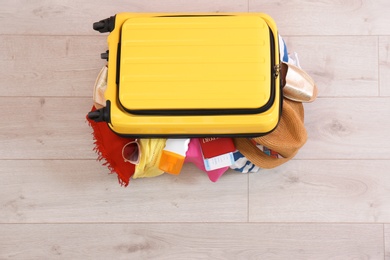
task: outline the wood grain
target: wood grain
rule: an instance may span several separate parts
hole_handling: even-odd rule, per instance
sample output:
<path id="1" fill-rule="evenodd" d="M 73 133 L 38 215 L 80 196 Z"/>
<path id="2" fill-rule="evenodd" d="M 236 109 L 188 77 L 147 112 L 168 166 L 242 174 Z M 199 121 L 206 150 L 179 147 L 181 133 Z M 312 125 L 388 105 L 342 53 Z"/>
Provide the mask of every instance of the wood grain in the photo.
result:
<path id="1" fill-rule="evenodd" d="M 0 101 L 3 106 L 4 113 L 0 115 L 1 120 L 8 123 L 0 127 L 1 143 L 0 159 L 92 159 L 97 157 L 92 153 L 93 145 L 91 131 L 86 122 L 85 117 L 92 103 L 90 98 L 56 98 L 52 97 L 44 98 L 33 97 L 29 98 L 25 97 L 12 98 L 2 97 Z M 390 98 L 375 98 L 375 102 L 370 98 L 320 98 L 315 103 L 306 105 L 305 123 L 309 137 L 307 142 L 297 155 L 296 159 L 390 159 L 390 138 L 388 134 L 390 127 Z"/>
<path id="2" fill-rule="evenodd" d="M 92 159 L 96 158 L 95 154 L 92 152 L 93 146 L 92 132 L 87 123 L 85 117 L 87 113 L 91 108 L 92 104 L 91 98 L 42 98 L 34 97 L 14 98 L 1 97 L 2 111 L 0 118 L 2 124 L 0 128 L 0 159 Z"/>
<path id="3" fill-rule="evenodd" d="M 390 177 L 389 172 L 390 164 L 389 160 L 331 160 L 315 160 L 305 161 L 292 161 L 274 170 L 264 170 L 259 174 L 251 174 L 249 180 L 249 222 L 317 222 L 376 223 L 390 222 L 390 202 L 388 198 L 390 187 Z"/>
<path id="4" fill-rule="evenodd" d="M 0 116 L 0 119 L 3 123 L 0 128 L 0 159 L 93 159 L 97 157 L 93 152 L 93 143 L 92 132 L 86 121 L 85 116 L 92 106 L 91 99 L 87 98 L 6 98 L 2 97 L 0 101 L 3 110 Z"/>
<path id="5" fill-rule="evenodd" d="M 389 56 L 390 26 L 390 2 L 386 0 L 263 1 L 259 0 L 152 0 L 146 1 L 2 0 L 0 11 L 0 100 L 2 111 L 0 118 L 0 259 L 208 259 L 390 259 L 390 180 L 389 176 L 390 162 L 390 61 Z M 216 183 L 210 182 L 205 174 L 192 165 L 186 165 L 180 176 L 164 175 L 156 178 L 132 180 L 128 188 L 120 187 L 115 175 L 109 175 L 106 167 L 95 161 L 91 131 L 84 119 L 92 104 L 91 94 L 96 75 L 104 63 L 98 55 L 106 50 L 106 36 L 92 30 L 92 23 L 123 11 L 137 12 L 267 12 L 276 20 L 280 34 L 286 38 L 289 51 L 298 51 L 302 67 L 317 81 L 320 96 L 313 104 L 305 104 L 305 116 L 309 139 L 294 160 L 278 168 L 248 175 L 229 171 Z"/>
<path id="6" fill-rule="evenodd" d="M 379 37 L 379 59 L 380 81 L 380 95 L 383 96 L 390 96 L 390 37 Z"/>
<path id="7" fill-rule="evenodd" d="M 389 260 L 390 258 L 390 226 L 389 224 L 385 224 L 384 227 L 384 232 L 385 248 L 385 260 Z"/>
<path id="8" fill-rule="evenodd" d="M 45 35 L 96 35 L 97 33 L 92 30 L 92 24 L 97 21 L 107 18 L 121 12 L 244 12 L 248 11 L 248 5 L 247 0 L 218 0 L 214 1 L 202 0 L 195 0 L 190 2 L 183 0 L 155 0 L 141 1 L 137 0 L 119 1 L 107 1 L 103 0 L 89 1 L 66 0 L 68 1 L 56 0 L 49 1 L 41 0 L 30 1 L 26 0 L 3 0 L 0 12 L 0 24 L 12 24 L 12 26 L 2 26 L 0 29 L 0 34 Z"/>
<path id="9" fill-rule="evenodd" d="M 106 50 L 106 36 L 18 36 L 0 35 L 0 49 L 4 54 L 0 59 L 0 86 L 8 86 L 2 88 L 0 96 L 76 96 L 90 97 L 95 79 L 100 69 L 105 63 L 98 55 Z M 285 37 L 290 52 L 296 51 L 299 55 L 303 67 L 315 80 L 319 88 L 319 95 L 323 97 L 344 96 L 378 96 L 378 52 L 377 47 L 378 43 L 376 37 L 328 37 L 324 38 L 308 37 Z M 386 75 L 386 64 L 382 61 L 381 74 Z M 363 59 L 358 56 L 364 52 L 368 57 Z M 382 84 L 385 89 L 386 84 Z"/>
<path id="10" fill-rule="evenodd" d="M 340 1 L 336 0 L 312 1 L 308 0 L 302 1 L 285 1 L 279 0 L 275 1 L 249 0 L 249 12 L 264 12 L 270 14 L 277 22 L 281 35 L 300 35 L 304 36 L 309 35 L 390 35 L 390 29 L 388 25 L 390 22 L 390 17 L 385 10 L 390 10 L 390 2 L 386 0 L 378 0 L 374 2 L 369 0 L 352 0 Z"/>
<path id="11" fill-rule="evenodd" d="M 340 37 L 332 36 L 312 37 L 285 37 L 289 53 L 297 52 L 303 68 L 315 81 L 318 87 L 320 97 L 355 97 L 378 96 L 379 83 L 378 76 L 378 42 L 377 37 L 369 36 L 338 36 Z"/>
<path id="12" fill-rule="evenodd" d="M 106 37 L 98 36 L 80 36 L 76 37 L 68 36 L 28 36 L 0 35 L 0 51 L 2 54 L 0 57 L 0 78 L 1 96 L 78 96 L 91 97 L 94 83 L 100 69 L 105 65 L 104 61 L 100 59 L 100 53 L 105 52 L 106 48 Z"/>
<path id="13" fill-rule="evenodd" d="M 101 259 L 183 259 L 183 257 L 193 259 L 325 259 L 383 259 L 383 225 L 311 225 L 231 224 L 225 223 L 213 224 L 191 223 L 187 224 L 179 223 L 175 224 L 95 224 L 13 225 L 0 225 L 3 234 L 0 238 L 0 258 L 22 259 L 26 256 L 30 259 L 54 258 Z"/>
<path id="14" fill-rule="evenodd" d="M 185 165 L 182 174 L 175 176 L 167 174 L 156 178 L 132 180 L 127 188 L 120 187 L 117 180 L 116 175 L 108 175 L 108 169 L 100 163 L 90 160 L 1 160 L 0 165 L 0 172 L 2 180 L 0 184 L 0 223 L 82 223 L 101 222 L 107 223 L 114 222 L 173 222 L 177 221 L 186 222 L 194 221 L 199 222 L 243 222 L 247 221 L 248 189 L 248 178 L 246 174 L 231 172 L 227 173 L 216 183 L 212 183 L 205 174 L 192 165 Z"/>
<path id="15" fill-rule="evenodd" d="M 303 159 L 333 159 L 337 160 L 342 159 L 390 159 L 390 137 L 388 133 L 390 132 L 390 98 L 319 98 L 314 103 L 305 105 L 305 123 L 308 133 L 308 140 L 304 147 L 300 150 L 296 158 Z"/>

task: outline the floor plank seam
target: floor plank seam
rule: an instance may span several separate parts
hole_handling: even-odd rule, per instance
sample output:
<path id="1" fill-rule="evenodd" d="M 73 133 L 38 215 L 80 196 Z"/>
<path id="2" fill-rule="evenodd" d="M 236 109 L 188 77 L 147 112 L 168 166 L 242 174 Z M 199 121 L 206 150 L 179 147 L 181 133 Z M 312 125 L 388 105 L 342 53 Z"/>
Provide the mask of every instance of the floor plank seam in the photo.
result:
<path id="1" fill-rule="evenodd" d="M 381 63 L 380 54 L 380 38 L 378 35 L 377 40 L 377 69 L 378 85 L 378 97 L 381 97 L 381 83 L 380 74 L 381 68 L 380 61 Z"/>
<path id="2" fill-rule="evenodd" d="M 251 175 L 247 174 L 247 221 L 249 224 L 250 220 L 250 193 L 250 176 Z"/>
<path id="3" fill-rule="evenodd" d="M 359 222 L 354 223 L 352 222 L 252 222 L 254 221 L 248 222 L 244 221 L 229 222 L 217 221 L 205 222 L 199 221 L 189 222 L 185 221 L 167 222 L 163 221 L 157 222 L 158 221 L 148 222 L 24 222 L 0 223 L 0 225 L 138 225 L 142 224 L 149 225 L 164 225 L 168 224 L 172 225 L 193 224 L 216 225 L 214 224 L 223 225 L 314 225 L 325 225 L 323 226 L 332 225 L 336 225 L 340 226 L 345 225 L 367 225 L 380 226 L 389 225 L 390 222 L 386 223 L 381 223 Z"/>
<path id="4" fill-rule="evenodd" d="M 382 225 L 383 239 L 383 248 L 384 254 L 383 252 L 384 258 L 385 260 L 386 258 L 386 242 L 385 229 L 385 227 L 386 229 L 385 224 Z"/>

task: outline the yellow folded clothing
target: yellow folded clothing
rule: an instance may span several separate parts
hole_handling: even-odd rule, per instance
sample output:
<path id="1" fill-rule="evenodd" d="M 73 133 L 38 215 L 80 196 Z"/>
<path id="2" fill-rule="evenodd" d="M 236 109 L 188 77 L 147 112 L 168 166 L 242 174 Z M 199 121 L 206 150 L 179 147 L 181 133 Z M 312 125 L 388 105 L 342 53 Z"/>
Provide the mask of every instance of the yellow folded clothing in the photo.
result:
<path id="1" fill-rule="evenodd" d="M 165 172 L 159 169 L 159 164 L 162 152 L 165 146 L 166 139 L 140 139 L 141 156 L 139 164 L 135 166 L 135 171 L 133 177 L 134 179 L 138 178 L 149 177 L 154 177 L 160 175 Z"/>

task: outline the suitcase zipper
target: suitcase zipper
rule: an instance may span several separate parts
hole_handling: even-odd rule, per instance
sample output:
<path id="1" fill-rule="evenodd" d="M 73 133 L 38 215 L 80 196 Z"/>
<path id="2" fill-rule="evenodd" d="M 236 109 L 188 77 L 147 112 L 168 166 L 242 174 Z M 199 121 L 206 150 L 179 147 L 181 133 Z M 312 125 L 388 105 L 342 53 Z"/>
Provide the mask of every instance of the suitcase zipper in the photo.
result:
<path id="1" fill-rule="evenodd" d="M 273 75 L 275 79 L 279 76 L 281 68 L 281 65 L 279 64 L 275 65 L 274 66 L 274 71 Z"/>

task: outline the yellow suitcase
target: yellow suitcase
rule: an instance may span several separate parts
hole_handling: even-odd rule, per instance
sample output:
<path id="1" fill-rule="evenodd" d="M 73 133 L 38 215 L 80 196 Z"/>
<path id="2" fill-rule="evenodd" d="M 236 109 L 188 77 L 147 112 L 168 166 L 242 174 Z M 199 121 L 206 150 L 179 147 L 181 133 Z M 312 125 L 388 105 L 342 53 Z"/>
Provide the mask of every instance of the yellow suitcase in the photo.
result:
<path id="1" fill-rule="evenodd" d="M 277 126 L 281 111 L 281 79 L 279 75 L 280 65 L 278 35 L 275 23 L 268 15 L 260 13 L 190 14 L 136 13 L 121 13 L 93 24 L 94 29 L 101 32 L 110 32 L 108 39 L 108 51 L 100 56 L 108 61 L 107 89 L 105 93 L 106 107 L 89 114 L 90 119 L 106 122 L 113 131 L 119 135 L 131 137 L 173 137 L 222 136 L 259 136 L 270 132 Z"/>

